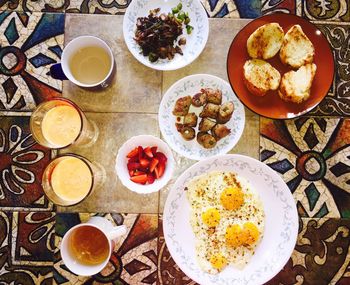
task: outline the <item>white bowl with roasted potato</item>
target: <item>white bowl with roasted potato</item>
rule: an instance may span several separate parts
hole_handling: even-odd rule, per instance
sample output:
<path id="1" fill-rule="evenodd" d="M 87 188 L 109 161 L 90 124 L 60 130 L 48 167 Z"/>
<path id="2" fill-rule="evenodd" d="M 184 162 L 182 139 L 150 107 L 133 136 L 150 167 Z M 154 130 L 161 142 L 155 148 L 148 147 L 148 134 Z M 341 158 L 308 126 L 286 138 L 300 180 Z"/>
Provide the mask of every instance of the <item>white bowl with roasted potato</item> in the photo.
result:
<path id="1" fill-rule="evenodd" d="M 244 129 L 245 121 L 245 113 L 243 105 L 239 101 L 228 83 L 219 77 L 207 74 L 195 74 L 181 79 L 173 84 L 164 95 L 161 102 L 158 116 L 160 129 L 164 138 L 171 148 L 178 153 L 190 159 L 199 160 L 212 156 L 227 153 L 233 148 L 240 138 Z"/>

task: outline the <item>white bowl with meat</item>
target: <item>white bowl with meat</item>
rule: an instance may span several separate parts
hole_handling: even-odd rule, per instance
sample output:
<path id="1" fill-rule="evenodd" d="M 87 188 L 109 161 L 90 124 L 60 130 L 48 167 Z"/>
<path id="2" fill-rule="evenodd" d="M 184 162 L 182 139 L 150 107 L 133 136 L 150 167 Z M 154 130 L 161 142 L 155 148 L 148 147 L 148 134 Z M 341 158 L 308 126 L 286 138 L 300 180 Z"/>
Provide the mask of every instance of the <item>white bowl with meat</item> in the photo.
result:
<path id="1" fill-rule="evenodd" d="M 207 74 L 196 74 L 181 79 L 172 85 L 163 96 L 160 106 L 158 116 L 160 129 L 164 138 L 172 149 L 178 153 L 188 158 L 195 160 L 200 160 L 212 156 L 227 153 L 234 147 L 242 135 L 245 123 L 245 113 L 243 105 L 239 101 L 228 83 L 219 77 Z"/>
<path id="2" fill-rule="evenodd" d="M 191 63 L 200 55 L 206 44 L 209 33 L 209 23 L 206 11 L 199 0 L 188 1 L 170 0 L 166 1 L 158 0 L 133 0 L 127 8 L 123 21 L 123 33 L 125 42 L 129 50 L 139 62 L 151 68 L 159 70 L 175 70 L 183 67 Z"/>

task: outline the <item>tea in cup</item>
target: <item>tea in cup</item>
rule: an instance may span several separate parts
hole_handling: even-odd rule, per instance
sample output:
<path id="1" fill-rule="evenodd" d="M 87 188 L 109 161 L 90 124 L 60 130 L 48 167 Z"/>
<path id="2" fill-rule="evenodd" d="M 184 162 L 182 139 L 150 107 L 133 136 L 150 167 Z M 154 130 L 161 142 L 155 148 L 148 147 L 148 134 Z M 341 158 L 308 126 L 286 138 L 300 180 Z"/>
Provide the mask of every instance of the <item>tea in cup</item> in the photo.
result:
<path id="1" fill-rule="evenodd" d="M 75 226 L 68 231 L 63 237 L 60 248 L 62 260 L 69 270 L 78 275 L 85 276 L 93 275 L 99 273 L 107 264 L 113 251 L 116 239 L 122 235 L 126 234 L 127 230 L 126 226 L 124 225 L 114 227 L 110 221 L 102 217 L 91 217 L 89 221 Z"/>
<path id="2" fill-rule="evenodd" d="M 111 78 L 114 74 L 115 64 L 113 54 L 109 46 L 102 40 L 93 36 L 81 36 L 74 39 L 67 44 L 62 53 L 61 59 L 61 63 L 52 65 L 50 69 L 50 73 L 53 78 L 60 79 L 67 79 L 79 86 L 88 88 L 95 87 L 100 87 L 104 88 L 108 86 Z"/>

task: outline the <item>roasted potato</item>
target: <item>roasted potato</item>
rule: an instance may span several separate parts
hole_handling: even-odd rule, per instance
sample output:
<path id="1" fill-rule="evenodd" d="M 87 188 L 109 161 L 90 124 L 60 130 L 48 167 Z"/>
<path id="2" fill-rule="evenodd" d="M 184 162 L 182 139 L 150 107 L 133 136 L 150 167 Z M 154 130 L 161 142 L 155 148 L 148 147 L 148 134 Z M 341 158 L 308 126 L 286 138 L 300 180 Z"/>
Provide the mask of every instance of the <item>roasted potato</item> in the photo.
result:
<path id="1" fill-rule="evenodd" d="M 221 105 L 218 113 L 217 120 L 218 123 L 223 124 L 227 122 L 231 119 L 234 110 L 234 106 L 233 102 L 229 101 Z"/>
<path id="2" fill-rule="evenodd" d="M 219 140 L 225 137 L 230 134 L 231 130 L 226 127 L 226 126 L 222 124 L 218 124 L 212 128 L 211 131 L 216 140 Z"/>
<path id="3" fill-rule="evenodd" d="M 210 103 L 206 104 L 202 111 L 199 115 L 199 117 L 205 118 L 203 117 L 209 117 L 213 119 L 216 119 L 220 108 L 221 107 L 215 104 Z"/>
<path id="4" fill-rule="evenodd" d="M 204 88 L 200 90 L 206 94 L 207 102 L 210 103 L 218 105 L 220 105 L 222 101 L 222 94 L 221 90 L 217 89 L 208 88 Z"/>
<path id="5" fill-rule="evenodd" d="M 183 124 L 190 127 L 196 127 L 198 118 L 196 114 L 194 113 L 188 113 L 188 114 L 184 116 Z"/>
<path id="6" fill-rule="evenodd" d="M 200 107 L 206 104 L 207 102 L 207 97 L 205 93 L 199 93 L 195 94 L 192 98 L 192 105 L 196 107 Z"/>
<path id="7" fill-rule="evenodd" d="M 178 98 L 176 102 L 172 113 L 176 116 L 184 116 L 188 113 L 191 103 L 191 96 L 185 96 L 185 97 Z"/>
<path id="8" fill-rule="evenodd" d="M 180 131 L 181 134 L 184 139 L 188 141 L 194 139 L 196 135 L 195 136 L 195 131 L 192 127 L 184 126 L 183 126 Z"/>
<path id="9" fill-rule="evenodd" d="M 197 135 L 197 142 L 205 148 L 208 149 L 212 148 L 216 146 L 216 142 L 217 142 L 215 138 L 211 135 L 205 132 L 199 132 Z"/>
<path id="10" fill-rule="evenodd" d="M 202 132 L 206 132 L 212 129 L 216 124 L 216 122 L 211 120 L 207 118 L 202 118 L 202 119 L 199 124 L 199 131 Z"/>

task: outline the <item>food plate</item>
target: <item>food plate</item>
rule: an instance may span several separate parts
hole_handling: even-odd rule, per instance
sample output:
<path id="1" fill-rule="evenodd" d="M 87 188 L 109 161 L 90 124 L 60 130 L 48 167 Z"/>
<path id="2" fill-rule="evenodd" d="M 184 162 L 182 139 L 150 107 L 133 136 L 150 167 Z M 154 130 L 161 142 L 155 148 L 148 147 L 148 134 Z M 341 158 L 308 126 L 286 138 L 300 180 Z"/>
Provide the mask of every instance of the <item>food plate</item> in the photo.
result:
<path id="1" fill-rule="evenodd" d="M 200 160 L 212 156 L 226 153 L 232 149 L 241 137 L 245 123 L 245 114 L 244 107 L 235 95 L 230 86 L 227 82 L 220 78 L 212 75 L 204 74 L 196 74 L 181 79 L 173 84 L 164 95 L 160 104 L 158 118 L 161 132 L 164 138 L 172 149 L 181 155 L 194 160 Z M 226 126 L 231 129 L 230 135 L 220 140 L 214 148 L 210 149 L 206 149 L 199 145 L 196 139 L 189 141 L 185 141 L 175 127 L 176 117 L 172 113 L 176 100 L 181 97 L 188 95 L 193 95 L 199 92 L 201 88 L 207 88 L 205 87 L 216 88 L 222 90 L 222 99 L 223 103 L 231 100 L 234 104 L 234 111 L 232 117 L 229 122 L 226 123 Z"/>
<path id="2" fill-rule="evenodd" d="M 170 191 L 165 204 L 163 219 L 164 236 L 168 248 L 174 260 L 184 273 L 198 283 L 203 284 L 229 285 L 234 284 L 262 284 L 268 281 L 282 269 L 290 257 L 295 246 L 298 230 L 298 215 L 294 199 L 289 189 L 280 176 L 265 164 L 247 156 L 229 154 L 217 156 L 198 162 L 186 170 L 177 180 Z M 264 235 L 251 260 L 242 271 L 231 266 L 227 266 L 223 271 L 216 275 L 211 275 L 201 270 L 196 260 L 195 247 L 195 238 L 190 223 L 190 206 L 187 200 L 184 190 L 185 185 L 194 177 L 214 170 L 233 171 L 247 180 L 258 192 L 263 204 L 265 213 L 265 226 Z"/>
<path id="3" fill-rule="evenodd" d="M 327 94 L 333 80 L 334 74 L 334 63 L 333 56 L 328 41 L 322 33 L 316 26 L 306 20 L 294 15 L 278 13 L 267 15 L 254 20 L 245 26 L 235 37 L 230 47 L 227 59 L 227 70 L 230 83 L 235 92 L 244 105 L 256 113 L 263 116 L 275 119 L 283 119 L 294 118 L 306 113 L 316 107 Z M 300 25 L 307 36 L 313 44 L 315 49 L 314 63 L 318 66 L 312 85 L 310 98 L 301 104 L 297 104 L 283 101 L 279 96 L 277 90 L 268 92 L 265 96 L 259 97 L 252 94 L 248 91 L 243 81 L 243 66 L 246 60 L 250 58 L 248 54 L 246 45 L 248 37 L 259 27 L 265 24 L 274 22 L 279 23 L 285 33 L 292 26 L 296 24 Z M 278 54 L 267 61 L 275 67 L 282 75 L 291 69 L 281 64 Z"/>
<path id="4" fill-rule="evenodd" d="M 133 0 L 126 10 L 123 22 L 123 33 L 126 44 L 129 50 L 139 62 L 151 68 L 159 70 L 173 70 L 181 68 L 189 64 L 197 58 L 205 47 L 209 33 L 209 21 L 205 10 L 199 0 L 186 1 L 172 0 Z M 182 47 L 183 55 L 176 54 L 172 60 L 163 59 L 153 63 L 149 61 L 148 57 L 142 55 L 141 50 L 139 46 L 134 39 L 136 27 L 136 21 L 138 17 L 148 17 L 149 11 L 160 7 L 160 13 L 170 13 L 172 8 L 177 6 L 181 2 L 183 7 L 182 10 L 188 13 L 191 20 L 190 24 L 194 29 L 189 36 L 184 28 L 184 35 L 186 38 L 187 43 Z"/>

